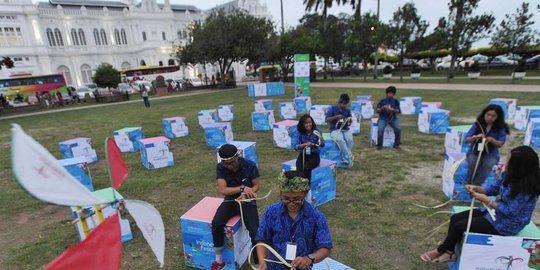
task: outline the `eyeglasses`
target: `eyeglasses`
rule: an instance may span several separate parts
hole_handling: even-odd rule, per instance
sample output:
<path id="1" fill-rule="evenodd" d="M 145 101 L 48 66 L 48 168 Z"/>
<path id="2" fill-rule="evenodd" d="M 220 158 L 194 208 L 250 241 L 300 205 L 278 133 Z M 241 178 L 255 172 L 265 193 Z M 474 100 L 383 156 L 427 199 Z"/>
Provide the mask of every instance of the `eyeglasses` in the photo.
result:
<path id="1" fill-rule="evenodd" d="M 301 204 L 306 200 L 303 198 L 291 198 L 293 199 L 287 198 L 283 198 L 282 196 L 281 201 L 286 204 L 289 203 Z"/>

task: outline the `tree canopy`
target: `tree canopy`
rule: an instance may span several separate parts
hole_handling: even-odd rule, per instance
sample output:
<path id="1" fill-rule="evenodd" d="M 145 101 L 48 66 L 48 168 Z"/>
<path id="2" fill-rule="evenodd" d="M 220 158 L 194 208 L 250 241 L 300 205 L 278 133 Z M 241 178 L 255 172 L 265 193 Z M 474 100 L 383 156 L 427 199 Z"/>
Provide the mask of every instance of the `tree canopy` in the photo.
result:
<path id="1" fill-rule="evenodd" d="M 116 88 L 121 81 L 120 76 L 120 72 L 117 70 L 111 65 L 107 63 L 103 63 L 98 66 L 94 75 L 92 79 L 93 79 L 94 83 L 99 87 L 105 88 L 106 87 L 112 88 Z"/>

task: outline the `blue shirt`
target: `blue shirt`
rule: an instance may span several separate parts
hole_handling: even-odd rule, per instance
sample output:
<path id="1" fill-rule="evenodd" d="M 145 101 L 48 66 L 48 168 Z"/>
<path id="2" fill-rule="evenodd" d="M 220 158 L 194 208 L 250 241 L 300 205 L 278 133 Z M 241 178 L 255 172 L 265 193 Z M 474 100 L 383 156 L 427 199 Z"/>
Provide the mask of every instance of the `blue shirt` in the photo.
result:
<path id="1" fill-rule="evenodd" d="M 379 102 L 376 108 L 377 110 L 387 105 L 390 105 L 390 107 L 397 110 L 401 113 L 400 105 L 400 101 L 395 98 L 390 98 L 386 97 Z M 396 113 L 391 112 L 387 110 L 382 110 L 379 114 L 379 119 L 386 120 L 397 118 Z"/>
<path id="2" fill-rule="evenodd" d="M 505 174 L 504 172 L 499 178 L 496 183 L 490 186 L 486 187 L 486 195 L 491 196 L 495 196 L 500 195 L 500 201 L 497 202 L 496 211 L 496 221 L 493 221 L 490 215 L 486 214 L 485 218 L 489 221 L 500 234 L 506 236 L 512 236 L 518 234 L 524 227 L 530 223 L 532 215 L 536 206 L 538 197 L 523 193 L 518 194 L 513 199 L 510 195 L 510 185 L 506 186 L 503 185 Z"/>
<path id="3" fill-rule="evenodd" d="M 296 137 L 295 135 L 293 138 L 293 146 L 294 150 L 298 152 L 302 152 L 302 149 L 299 148 L 300 144 L 305 144 L 303 143 L 311 142 L 315 144 L 319 144 L 319 137 L 313 133 L 309 135 L 298 132 Z M 319 153 L 319 147 L 315 146 L 311 146 L 311 153 Z M 319 133 L 322 137 L 322 132 L 318 129 L 316 129 Z M 324 145 L 324 141 L 323 140 L 323 145 L 321 145 L 322 148 Z"/>
<path id="4" fill-rule="evenodd" d="M 343 115 L 343 121 L 347 118 L 352 117 L 350 109 L 346 108 L 344 110 L 340 110 L 338 105 L 334 105 L 329 108 L 326 114 L 326 118 L 332 117 L 338 115 Z M 336 120 L 328 123 L 330 123 L 330 131 L 337 130 L 339 130 L 339 127 L 336 127 L 336 123 L 337 124 L 339 120 Z M 347 130 L 349 129 L 349 125 L 347 125 L 341 130 Z"/>
<path id="5" fill-rule="evenodd" d="M 217 175 L 216 179 L 223 179 L 226 181 L 227 187 L 238 187 L 242 185 L 242 184 L 247 187 L 253 187 L 253 179 L 258 178 L 260 175 L 257 167 L 255 163 L 249 160 L 240 157 L 238 159 L 240 163 L 240 167 L 235 173 L 227 168 L 220 162 L 217 166 Z M 241 195 L 239 192 L 238 194 L 228 195 L 225 196 L 225 200 L 233 200 L 237 198 Z M 245 180 L 242 182 L 243 178 Z"/>
<path id="6" fill-rule="evenodd" d="M 329 229 L 327 222 L 323 214 L 308 203 L 304 202 L 305 203 L 294 221 L 288 213 L 286 207 L 283 202 L 278 202 L 268 207 L 262 217 L 256 238 L 256 242 L 263 242 L 273 247 L 284 259 L 286 254 L 286 247 L 288 242 L 294 242 L 297 246 L 297 251 L 296 256 L 306 256 L 313 253 L 322 248 L 332 249 L 333 246 Z M 280 264 L 268 262 L 267 266 L 269 270 L 276 269 L 288 269 Z M 278 260 L 269 251 L 267 259 Z"/>
<path id="7" fill-rule="evenodd" d="M 491 137 L 497 140 L 502 142 L 504 144 L 506 141 L 506 131 L 504 128 L 500 129 L 490 128 L 492 129 L 487 132 L 486 137 Z M 485 148 L 483 155 L 488 155 L 495 158 L 499 159 L 499 147 L 496 146 L 488 142 L 487 147 L 487 153 Z M 467 133 L 465 138 L 471 137 L 474 135 L 481 133 L 481 128 L 480 130 L 476 122 Z M 470 153 L 478 154 L 479 153 L 476 142 L 472 142 L 470 147 L 469 152 Z"/>

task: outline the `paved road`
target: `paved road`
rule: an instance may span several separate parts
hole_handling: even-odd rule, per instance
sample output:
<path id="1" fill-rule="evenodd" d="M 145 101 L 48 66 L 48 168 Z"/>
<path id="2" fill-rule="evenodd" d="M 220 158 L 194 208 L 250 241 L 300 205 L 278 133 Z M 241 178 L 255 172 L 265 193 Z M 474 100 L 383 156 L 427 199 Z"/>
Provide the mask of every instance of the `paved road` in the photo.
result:
<path id="1" fill-rule="evenodd" d="M 540 92 L 540 85 L 528 85 L 496 84 L 446 84 L 424 83 L 395 83 L 391 82 L 387 84 L 396 86 L 399 89 L 431 90 L 471 91 L 483 91 L 506 92 Z M 368 83 L 356 82 L 352 83 L 348 82 L 338 82 L 320 83 L 316 82 L 309 85 L 312 87 L 319 88 L 323 87 L 324 88 L 383 88 L 387 85 L 383 83 Z M 293 86 L 293 84 L 287 84 L 287 86 Z"/>
<path id="2" fill-rule="evenodd" d="M 143 107 L 143 103 L 142 99 L 137 99 L 133 100 L 118 103 L 118 102 L 109 103 L 92 105 L 77 107 L 68 108 L 60 109 L 42 110 L 35 112 L 25 114 L 7 115 L 9 116 L 0 117 L 0 121 L 5 120 L 18 118 L 39 115 L 50 114 L 62 112 L 92 109 L 101 107 L 114 106 L 131 103 L 135 103 L 139 102 Z M 149 101 L 158 100 L 176 98 L 180 98 L 211 93 L 216 93 L 228 90 L 195 90 L 186 93 L 168 96 L 158 97 L 152 97 Z"/>

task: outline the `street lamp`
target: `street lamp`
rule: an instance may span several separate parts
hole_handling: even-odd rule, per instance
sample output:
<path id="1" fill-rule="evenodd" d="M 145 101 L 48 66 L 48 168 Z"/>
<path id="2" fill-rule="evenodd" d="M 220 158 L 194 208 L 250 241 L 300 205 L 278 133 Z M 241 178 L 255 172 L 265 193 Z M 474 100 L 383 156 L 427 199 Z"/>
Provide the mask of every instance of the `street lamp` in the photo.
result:
<path id="1" fill-rule="evenodd" d="M 378 45 L 375 52 L 374 71 L 374 79 L 377 79 L 377 74 L 378 56 L 378 51 L 379 47 Z M 377 22 L 379 22 L 380 10 L 380 0 L 377 0 Z M 372 26 L 371 30 L 374 31 L 375 29 L 373 28 L 376 28 Z"/>

